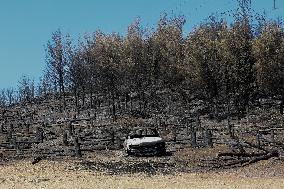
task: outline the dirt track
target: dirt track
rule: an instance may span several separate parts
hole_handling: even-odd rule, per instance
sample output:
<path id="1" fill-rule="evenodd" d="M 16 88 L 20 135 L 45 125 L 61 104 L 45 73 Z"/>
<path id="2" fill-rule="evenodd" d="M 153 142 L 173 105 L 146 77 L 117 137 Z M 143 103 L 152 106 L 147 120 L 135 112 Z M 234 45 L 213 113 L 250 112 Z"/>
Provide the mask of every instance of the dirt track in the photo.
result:
<path id="1" fill-rule="evenodd" d="M 29 160 L 23 160 L 1 165 L 0 173 L 0 188 L 71 188 L 103 188 L 127 188 L 131 189 L 146 188 L 164 188 L 176 188 L 180 189 L 185 188 L 255 188 L 284 188 L 284 178 L 283 171 L 284 165 L 283 161 L 275 160 L 264 161 L 248 167 L 231 170 L 227 170 L 203 173 L 198 172 L 180 173 L 174 175 L 170 174 L 158 174 L 150 176 L 143 173 L 116 175 L 105 174 L 101 172 L 88 169 L 82 166 L 77 166 L 81 164 L 81 160 L 53 161 L 43 160 L 33 166 Z"/>

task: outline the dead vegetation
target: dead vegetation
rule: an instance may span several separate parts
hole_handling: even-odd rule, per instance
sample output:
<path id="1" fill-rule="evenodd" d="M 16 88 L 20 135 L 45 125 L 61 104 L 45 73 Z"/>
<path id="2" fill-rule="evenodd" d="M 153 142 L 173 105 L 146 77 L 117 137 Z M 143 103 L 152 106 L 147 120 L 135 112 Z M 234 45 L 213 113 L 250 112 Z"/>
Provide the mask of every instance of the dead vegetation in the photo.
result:
<path id="1" fill-rule="evenodd" d="M 250 113 L 242 118 L 233 117 L 221 120 L 213 119 L 207 114 L 191 114 L 187 117 L 167 114 L 154 114 L 147 118 L 136 118 L 129 116 L 120 115 L 114 123 L 106 110 L 107 104 L 103 104 L 95 110 L 90 109 L 82 110 L 80 114 L 72 112 L 72 101 L 69 100 L 70 104 L 66 104 L 71 108 L 62 114 L 57 108 L 56 101 L 42 102 L 38 104 L 26 104 L 1 110 L 1 130 L 0 134 L 1 148 L 1 161 L 5 162 L 16 159 L 32 159 L 33 165 L 45 159 L 56 160 L 78 157 L 82 159 L 81 165 L 85 170 L 101 171 L 110 174 L 128 174 L 141 172 L 151 174 L 161 173 L 165 174 L 183 172 L 194 170 L 206 170 L 241 167 L 272 158 L 283 159 L 283 139 L 284 133 L 282 117 L 272 105 L 264 111 L 260 108 L 251 109 Z M 122 144 L 130 129 L 134 126 L 155 126 L 167 143 L 168 156 L 153 159 L 128 157 L 122 156 Z M 110 159 L 98 161 L 93 161 L 87 157 L 95 156 L 104 151 L 104 157 L 108 157 L 107 153 L 120 158 L 116 160 Z M 192 110 L 196 106 L 197 102 L 192 102 Z M 201 101 L 198 106 L 204 106 Z"/>

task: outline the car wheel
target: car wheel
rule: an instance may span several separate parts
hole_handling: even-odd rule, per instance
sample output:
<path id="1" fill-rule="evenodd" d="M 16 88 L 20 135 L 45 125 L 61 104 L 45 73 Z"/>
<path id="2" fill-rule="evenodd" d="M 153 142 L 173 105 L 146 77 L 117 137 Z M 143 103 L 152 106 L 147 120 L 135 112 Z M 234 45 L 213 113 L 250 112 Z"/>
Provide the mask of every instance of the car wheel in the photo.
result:
<path id="1" fill-rule="evenodd" d="M 126 149 L 126 154 L 129 156 L 134 154 L 131 152 L 132 151 L 127 150 Z"/>
<path id="2" fill-rule="evenodd" d="M 166 153 L 166 149 L 161 149 L 160 151 L 159 149 L 158 155 L 161 156 L 165 155 Z"/>

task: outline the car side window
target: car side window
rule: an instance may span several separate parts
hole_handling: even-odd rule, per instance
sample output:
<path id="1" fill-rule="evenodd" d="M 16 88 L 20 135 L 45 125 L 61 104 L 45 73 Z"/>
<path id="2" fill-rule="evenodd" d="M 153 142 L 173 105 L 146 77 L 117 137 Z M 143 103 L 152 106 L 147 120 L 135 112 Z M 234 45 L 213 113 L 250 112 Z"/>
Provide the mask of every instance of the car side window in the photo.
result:
<path id="1" fill-rule="evenodd" d="M 142 136 L 147 136 L 147 130 L 145 129 L 143 130 L 142 131 Z"/>
<path id="2" fill-rule="evenodd" d="M 136 130 L 136 135 L 137 137 L 141 137 L 142 133 L 142 130 L 140 129 L 138 130 Z"/>
<path id="3" fill-rule="evenodd" d="M 131 139 L 135 138 L 148 137 L 146 136 L 153 137 L 159 137 L 159 135 L 156 129 L 152 128 L 145 128 L 141 129 L 138 129 L 130 132 L 129 134 L 129 138 Z"/>
<path id="4" fill-rule="evenodd" d="M 133 131 L 132 130 L 129 134 L 129 138 L 131 139 L 135 138 L 136 133 Z"/>
<path id="5" fill-rule="evenodd" d="M 154 137 L 158 136 L 158 132 L 154 129 L 147 129 L 147 136 L 153 136 Z"/>

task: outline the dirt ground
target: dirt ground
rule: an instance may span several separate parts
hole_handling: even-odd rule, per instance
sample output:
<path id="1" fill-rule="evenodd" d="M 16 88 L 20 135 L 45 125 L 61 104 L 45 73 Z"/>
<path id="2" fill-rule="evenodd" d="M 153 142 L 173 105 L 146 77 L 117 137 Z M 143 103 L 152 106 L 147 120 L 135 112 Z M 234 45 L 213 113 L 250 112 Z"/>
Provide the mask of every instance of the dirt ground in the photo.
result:
<path id="1" fill-rule="evenodd" d="M 31 160 L 20 160 L 7 162 L 0 165 L 0 189 L 5 188 L 14 188 L 19 189 L 36 188 L 85 189 L 103 189 L 110 188 L 133 189 L 160 189 L 174 188 L 179 189 L 188 188 L 192 188 L 196 189 L 201 188 L 211 189 L 220 188 L 226 189 L 241 188 L 259 188 L 263 189 L 268 188 L 284 188 L 284 161 L 275 159 L 266 160 L 246 167 L 232 169 L 208 171 L 185 169 L 189 165 L 177 163 L 177 156 L 181 156 L 181 152 L 176 152 L 173 156 L 156 158 L 152 157 L 145 158 L 127 157 L 121 156 L 118 151 L 111 153 L 97 153 L 92 156 L 81 159 L 49 160 L 43 160 L 36 164 L 31 164 Z"/>

